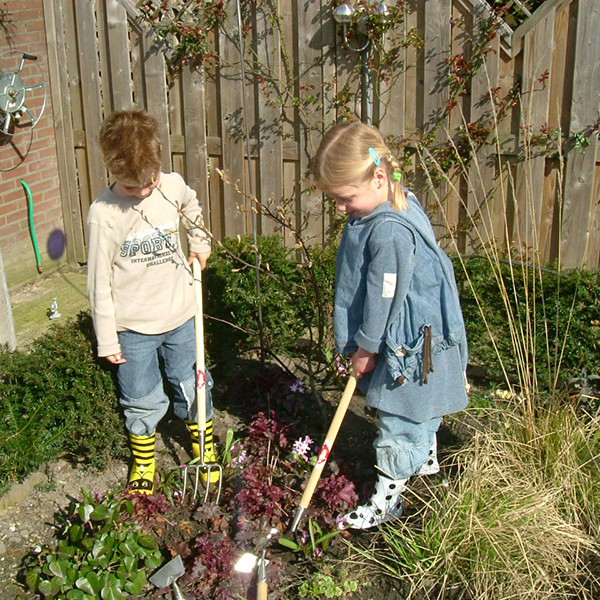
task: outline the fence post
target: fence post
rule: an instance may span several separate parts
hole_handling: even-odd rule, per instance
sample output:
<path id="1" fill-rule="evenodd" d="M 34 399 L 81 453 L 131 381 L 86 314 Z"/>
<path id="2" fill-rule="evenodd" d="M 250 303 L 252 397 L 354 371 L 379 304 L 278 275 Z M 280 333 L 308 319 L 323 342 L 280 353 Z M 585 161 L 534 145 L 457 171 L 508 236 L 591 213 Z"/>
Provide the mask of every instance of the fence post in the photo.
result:
<path id="1" fill-rule="evenodd" d="M 7 344 L 10 350 L 16 349 L 16 337 L 12 313 L 12 309 L 10 301 L 1 251 L 0 252 L 0 335 L 0 345 Z"/>

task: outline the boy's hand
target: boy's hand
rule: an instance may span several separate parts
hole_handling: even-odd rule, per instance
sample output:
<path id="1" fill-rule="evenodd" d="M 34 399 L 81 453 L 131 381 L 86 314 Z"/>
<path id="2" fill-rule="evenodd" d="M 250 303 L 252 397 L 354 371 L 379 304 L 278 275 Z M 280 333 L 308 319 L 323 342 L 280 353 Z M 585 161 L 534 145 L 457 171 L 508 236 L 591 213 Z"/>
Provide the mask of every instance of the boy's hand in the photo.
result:
<path id="1" fill-rule="evenodd" d="M 126 360 L 121 353 L 117 353 L 119 354 L 110 355 L 105 357 L 111 364 L 117 365 L 122 364 L 126 362 Z"/>
<path id="2" fill-rule="evenodd" d="M 197 258 L 200 264 L 202 271 L 206 267 L 208 260 L 211 254 L 210 250 L 208 253 L 190 253 L 188 259 L 188 264 L 191 266 L 193 262 L 194 258 Z"/>
<path id="3" fill-rule="evenodd" d="M 374 370 L 377 363 L 377 354 L 368 352 L 360 347 L 352 356 L 351 361 L 357 378 L 361 378 L 366 374 Z"/>

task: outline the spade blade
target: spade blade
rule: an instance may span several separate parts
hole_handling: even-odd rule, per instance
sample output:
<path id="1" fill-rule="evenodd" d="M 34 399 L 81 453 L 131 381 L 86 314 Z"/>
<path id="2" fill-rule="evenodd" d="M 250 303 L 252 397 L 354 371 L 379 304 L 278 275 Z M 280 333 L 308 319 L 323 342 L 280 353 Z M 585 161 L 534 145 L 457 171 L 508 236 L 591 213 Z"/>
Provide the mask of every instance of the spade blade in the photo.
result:
<path id="1" fill-rule="evenodd" d="M 150 578 L 150 582 L 159 588 L 163 588 L 172 584 L 175 583 L 178 578 L 185 573 L 185 571 L 181 557 L 178 555 L 163 566 Z"/>

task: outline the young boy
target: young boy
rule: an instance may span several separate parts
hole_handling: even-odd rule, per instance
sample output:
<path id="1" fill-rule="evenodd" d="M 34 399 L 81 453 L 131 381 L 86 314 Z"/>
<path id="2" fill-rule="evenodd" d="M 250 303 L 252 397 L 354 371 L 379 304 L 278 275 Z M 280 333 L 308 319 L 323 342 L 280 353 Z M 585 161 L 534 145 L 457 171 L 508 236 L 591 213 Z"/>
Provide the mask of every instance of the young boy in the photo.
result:
<path id="1" fill-rule="evenodd" d="M 98 355 L 117 366 L 120 397 L 133 455 L 133 464 L 127 488 L 134 493 L 151 494 L 154 490 L 156 427 L 168 410 L 169 402 L 163 386 L 163 369 L 173 395 L 174 413 L 185 421 L 191 433 L 194 456 L 199 456 L 195 376 L 195 337 L 194 318 L 197 308 L 190 265 L 195 257 L 205 267 L 211 251 L 208 237 L 202 230 L 202 211 L 195 192 L 187 186 L 179 173 L 161 173 L 161 149 L 157 120 L 145 111 L 116 111 L 104 121 L 100 129 L 99 140 L 105 164 L 114 182 L 102 192 L 90 207 L 88 218 L 88 293 L 98 345 Z M 204 460 L 215 461 L 212 434 L 212 401 L 207 391 L 207 427 Z M 183 255 L 179 237 L 180 214 L 187 232 L 190 253 L 188 259 Z M 210 473 L 211 482 L 220 476 L 216 470 Z"/>

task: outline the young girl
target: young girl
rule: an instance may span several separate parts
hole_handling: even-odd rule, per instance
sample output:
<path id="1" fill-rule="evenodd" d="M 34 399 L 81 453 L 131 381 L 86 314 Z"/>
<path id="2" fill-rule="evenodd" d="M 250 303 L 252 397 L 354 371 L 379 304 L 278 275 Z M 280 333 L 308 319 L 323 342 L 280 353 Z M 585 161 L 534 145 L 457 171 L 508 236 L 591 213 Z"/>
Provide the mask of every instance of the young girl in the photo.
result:
<path id="1" fill-rule="evenodd" d="M 436 434 L 444 415 L 464 409 L 467 405 L 466 381 L 467 353 L 466 335 L 451 261 L 438 246 L 430 223 L 415 196 L 402 188 L 399 165 L 378 130 L 361 123 L 335 125 L 323 138 L 313 162 L 313 176 L 318 187 L 335 200 L 337 209 L 349 215 L 337 255 L 334 323 L 337 352 L 351 354 L 352 365 L 368 404 L 378 410 L 379 434 L 374 443 L 379 474 L 371 500 L 342 518 L 341 528 L 366 529 L 402 515 L 401 495 L 411 475 L 437 473 Z"/>

